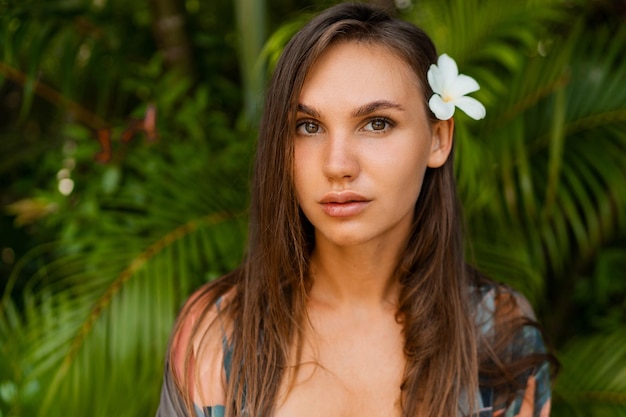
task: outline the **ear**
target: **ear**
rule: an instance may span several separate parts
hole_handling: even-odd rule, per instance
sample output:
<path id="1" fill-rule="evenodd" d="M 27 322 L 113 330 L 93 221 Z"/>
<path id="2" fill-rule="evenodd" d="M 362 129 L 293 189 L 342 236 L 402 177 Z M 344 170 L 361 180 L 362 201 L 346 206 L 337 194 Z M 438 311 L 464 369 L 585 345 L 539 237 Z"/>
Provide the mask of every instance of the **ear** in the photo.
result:
<path id="1" fill-rule="evenodd" d="M 452 148 L 454 128 L 454 118 L 449 118 L 451 119 L 436 122 L 432 127 L 432 133 L 431 152 L 428 161 L 428 167 L 433 168 L 441 167 L 447 160 Z"/>

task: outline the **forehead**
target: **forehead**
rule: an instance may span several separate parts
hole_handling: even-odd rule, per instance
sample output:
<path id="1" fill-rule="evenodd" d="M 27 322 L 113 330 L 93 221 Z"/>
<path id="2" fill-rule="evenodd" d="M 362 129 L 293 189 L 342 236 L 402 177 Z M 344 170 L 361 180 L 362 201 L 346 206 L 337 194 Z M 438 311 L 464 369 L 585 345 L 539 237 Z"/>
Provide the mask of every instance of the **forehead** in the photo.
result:
<path id="1" fill-rule="evenodd" d="M 396 53 L 387 47 L 375 43 L 356 41 L 343 41 L 332 45 L 323 52 L 311 67 L 305 79 L 299 98 L 299 103 L 314 104 L 310 101 L 323 101 L 331 98 L 345 100 L 356 103 L 384 99 L 393 99 L 397 101 L 403 101 L 415 99 L 420 100 L 422 93 L 418 78 L 411 66 Z"/>

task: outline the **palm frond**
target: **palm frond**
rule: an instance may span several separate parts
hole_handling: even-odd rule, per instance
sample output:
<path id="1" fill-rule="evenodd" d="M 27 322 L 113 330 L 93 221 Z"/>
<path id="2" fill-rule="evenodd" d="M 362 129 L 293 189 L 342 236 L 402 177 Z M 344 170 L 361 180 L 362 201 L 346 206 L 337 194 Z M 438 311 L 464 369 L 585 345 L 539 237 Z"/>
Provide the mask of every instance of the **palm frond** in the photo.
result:
<path id="1" fill-rule="evenodd" d="M 103 404 L 97 413 L 88 399 L 99 398 L 99 390 L 136 404 L 133 386 L 141 382 L 149 393 L 144 395 L 144 408 L 153 407 L 160 381 L 159 371 L 174 318 L 183 301 L 193 288 L 235 267 L 242 254 L 245 231 L 243 219 L 217 213 L 193 219 L 157 238 L 129 234 L 123 225 L 117 228 L 117 233 L 79 238 L 79 246 L 67 251 L 62 244 L 55 247 L 55 259 L 31 279 L 25 292 L 29 299 L 23 332 L 27 335 L 22 360 L 30 368 L 29 381 L 36 381 L 46 391 L 39 415 L 60 415 L 71 411 L 72 416 L 88 413 L 105 416 L 119 411 L 115 403 Z M 2 345 L 7 347 L 19 342 L 3 338 Z M 109 374 L 114 382 L 93 380 Z M 133 375 L 124 377 L 124 372 Z"/>
<path id="2" fill-rule="evenodd" d="M 626 416 L 626 369 L 623 365 L 626 361 L 626 328 L 622 327 L 609 334 L 601 334 L 591 337 L 575 339 L 562 349 L 559 358 L 562 363 L 562 372 L 556 381 L 554 389 L 554 414 L 560 416 Z"/>

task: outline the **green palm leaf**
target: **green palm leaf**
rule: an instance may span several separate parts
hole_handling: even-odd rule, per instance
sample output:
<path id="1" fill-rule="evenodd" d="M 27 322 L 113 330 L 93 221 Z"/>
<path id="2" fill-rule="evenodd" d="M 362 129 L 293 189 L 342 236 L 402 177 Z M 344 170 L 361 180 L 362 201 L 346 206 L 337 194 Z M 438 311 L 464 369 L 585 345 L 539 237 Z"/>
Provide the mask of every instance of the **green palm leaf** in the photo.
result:
<path id="1" fill-rule="evenodd" d="M 48 253 L 55 258 L 30 279 L 26 292 L 28 298 L 27 321 L 23 329 L 27 336 L 25 341 L 3 339 L 3 346 L 14 346 L 16 342 L 25 349 L 22 361 L 29 369 L 29 381 L 36 381 L 45 391 L 39 415 L 83 414 L 106 415 L 119 412 L 119 400 L 124 399 L 138 409 L 153 407 L 161 376 L 159 375 L 169 334 L 176 314 L 186 296 L 200 284 L 235 267 L 241 256 L 242 243 L 246 238 L 243 218 L 217 212 L 194 218 L 194 211 L 179 201 L 177 207 L 178 218 L 164 217 L 160 208 L 137 217 L 156 216 L 158 222 L 140 218 L 133 226 L 145 232 L 144 225 L 157 228 L 145 236 L 130 232 L 133 215 L 124 214 L 126 222 L 122 224 L 108 223 L 99 236 L 74 237 L 70 246 L 60 242 Z M 160 191 L 161 196 L 175 193 L 177 183 L 173 181 Z M 114 222 L 120 216 L 114 211 L 102 215 L 101 222 Z M 145 393 L 137 398 L 136 386 L 142 386 Z M 102 397 L 102 393 L 117 399 L 117 403 Z M 203 187 L 198 187 L 198 192 L 208 192 Z"/>
<path id="2" fill-rule="evenodd" d="M 593 337 L 575 339 L 562 349 L 560 357 L 563 367 L 562 373 L 556 381 L 554 407 L 554 414 L 561 416 L 626 416 L 626 369 L 623 365 L 626 361 L 626 328 L 623 327 L 609 334 L 600 334 Z"/>

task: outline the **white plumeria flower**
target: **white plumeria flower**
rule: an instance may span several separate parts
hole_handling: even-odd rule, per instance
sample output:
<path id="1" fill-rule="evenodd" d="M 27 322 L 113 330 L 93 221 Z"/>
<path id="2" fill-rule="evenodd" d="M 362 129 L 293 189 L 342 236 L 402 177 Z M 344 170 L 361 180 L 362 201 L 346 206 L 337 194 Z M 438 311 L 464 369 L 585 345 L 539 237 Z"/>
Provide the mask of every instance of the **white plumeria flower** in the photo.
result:
<path id="1" fill-rule="evenodd" d="M 471 97 L 465 95 L 480 89 L 479 85 L 475 79 L 469 76 L 463 74 L 459 74 L 456 62 L 446 54 L 443 54 L 438 57 L 437 65 L 431 65 L 428 71 L 427 76 L 430 85 L 434 93 L 429 102 L 429 107 L 438 119 L 443 120 L 449 120 L 453 115 L 456 107 L 462 110 L 470 117 L 476 120 L 484 118 L 486 114 L 486 109 L 479 101 Z"/>

